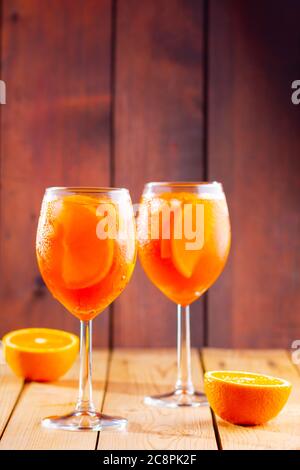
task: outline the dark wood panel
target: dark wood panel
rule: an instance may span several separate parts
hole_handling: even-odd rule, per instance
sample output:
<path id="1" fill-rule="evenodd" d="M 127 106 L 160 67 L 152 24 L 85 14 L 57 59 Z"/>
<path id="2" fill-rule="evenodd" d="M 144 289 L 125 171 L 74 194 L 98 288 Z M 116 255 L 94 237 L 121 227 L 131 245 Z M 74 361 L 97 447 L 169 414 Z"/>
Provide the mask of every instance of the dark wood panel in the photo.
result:
<path id="1" fill-rule="evenodd" d="M 247 1 L 229 0 L 225 1 L 211 0 L 209 14 L 209 176 L 223 182 L 228 197 L 233 227 L 233 243 L 228 267 L 219 282 L 209 290 L 209 345 L 225 346 L 289 347 L 292 340 L 300 337 L 300 278 L 299 274 L 300 258 L 300 218 L 299 213 L 300 175 L 300 108 L 291 104 L 291 82 L 300 77 L 300 31 L 299 27 L 300 3 L 295 0 L 284 1 L 260 0 Z"/>
<path id="2" fill-rule="evenodd" d="M 203 35 L 203 2 L 199 0 L 155 0 L 128 0 L 117 2 L 116 38 L 117 37 L 114 123 L 115 127 L 115 150 L 114 161 L 116 186 L 129 186 L 134 202 L 138 202 L 145 183 L 149 181 L 199 180 L 203 179 Z M 114 306 L 114 344 L 124 346 L 167 346 L 175 344 L 176 314 L 176 307 L 159 292 L 149 281 L 138 264 L 131 282 Z M 192 306 L 193 336 L 194 343 L 200 345 L 203 337 L 203 309 L 202 300 Z"/>
<path id="3" fill-rule="evenodd" d="M 2 164 L 1 187 L 1 333 L 13 328 L 35 325 L 73 329 L 78 332 L 78 322 L 57 303 L 42 285 L 36 264 L 34 244 L 39 209 L 45 187 L 55 185 L 108 185 L 110 181 L 110 71 L 111 31 L 111 0 L 3 0 L 2 77 L 7 83 L 8 101 L 2 112 L 2 137 L 1 142 Z M 107 344 L 108 332 L 108 314 L 103 314 L 95 324 L 96 344 Z"/>

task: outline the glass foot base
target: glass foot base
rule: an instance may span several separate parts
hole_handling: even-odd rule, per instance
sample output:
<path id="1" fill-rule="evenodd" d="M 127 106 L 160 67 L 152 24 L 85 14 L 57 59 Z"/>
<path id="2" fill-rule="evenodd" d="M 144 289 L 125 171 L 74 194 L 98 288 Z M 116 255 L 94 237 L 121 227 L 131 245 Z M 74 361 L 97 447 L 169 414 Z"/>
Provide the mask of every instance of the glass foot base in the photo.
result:
<path id="1" fill-rule="evenodd" d="M 148 396 L 144 398 L 144 403 L 148 405 L 157 407 L 166 408 L 191 407 L 208 406 L 208 402 L 205 393 L 195 391 L 193 394 L 185 393 L 180 390 L 178 391 L 175 390 L 172 392 L 155 396 Z"/>
<path id="2" fill-rule="evenodd" d="M 113 417 L 102 414 L 95 411 L 74 411 L 74 412 L 64 416 L 55 416 L 44 418 L 42 421 L 42 426 L 51 429 L 57 429 L 75 431 L 101 431 L 105 429 L 121 430 L 126 428 L 127 424 L 127 420 L 124 418 Z"/>

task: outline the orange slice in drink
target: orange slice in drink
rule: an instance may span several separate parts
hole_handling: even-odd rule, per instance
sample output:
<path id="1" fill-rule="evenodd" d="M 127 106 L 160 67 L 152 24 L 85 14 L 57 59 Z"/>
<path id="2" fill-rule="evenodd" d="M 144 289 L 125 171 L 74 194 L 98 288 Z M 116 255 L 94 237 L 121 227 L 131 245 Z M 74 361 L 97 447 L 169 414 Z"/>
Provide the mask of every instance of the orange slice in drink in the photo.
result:
<path id="1" fill-rule="evenodd" d="M 73 364 L 76 358 L 79 347 L 79 339 L 77 336 L 65 331 L 43 328 L 28 328 L 10 332 L 3 337 L 3 344 L 4 356 L 11 369 L 19 376 L 28 380 L 43 381 L 51 381 L 56 380 L 67 372 Z"/>
<path id="2" fill-rule="evenodd" d="M 80 289 L 89 287 L 98 283 L 107 276 L 113 262 L 114 246 L 113 238 L 100 239 L 97 234 L 97 225 L 101 219 L 97 215 L 97 208 L 102 201 L 90 198 L 79 196 L 73 196 L 64 199 L 64 208 L 61 215 L 61 222 L 63 226 L 63 242 L 64 250 L 62 264 L 62 276 L 67 287 L 71 289 Z"/>
<path id="3" fill-rule="evenodd" d="M 159 233 L 160 241 L 160 255 L 162 259 L 169 259 L 172 257 L 171 238 L 172 227 L 174 218 L 173 213 L 168 210 L 167 215 L 171 217 L 164 216 L 162 212 L 160 215 L 160 235 Z M 164 211 L 164 207 L 170 208 L 169 205 L 163 205 L 160 211 Z"/>
<path id="4" fill-rule="evenodd" d="M 200 212 L 197 211 L 197 203 L 188 202 L 189 206 L 182 204 L 174 211 L 174 231 L 172 230 L 171 238 L 172 260 L 175 267 L 180 274 L 186 278 L 190 278 L 192 275 L 198 263 L 201 253 L 202 243 L 198 248 L 193 247 L 194 240 L 191 237 L 194 226 L 196 226 L 196 218 Z"/>
<path id="5" fill-rule="evenodd" d="M 215 412 L 219 416 L 225 420 L 234 424 L 247 425 L 257 425 L 265 423 L 276 416 L 281 410 L 287 401 L 291 391 L 291 384 L 287 381 L 283 379 L 266 375 L 248 372 L 230 371 L 210 371 L 205 374 L 205 392 L 211 407 Z"/>

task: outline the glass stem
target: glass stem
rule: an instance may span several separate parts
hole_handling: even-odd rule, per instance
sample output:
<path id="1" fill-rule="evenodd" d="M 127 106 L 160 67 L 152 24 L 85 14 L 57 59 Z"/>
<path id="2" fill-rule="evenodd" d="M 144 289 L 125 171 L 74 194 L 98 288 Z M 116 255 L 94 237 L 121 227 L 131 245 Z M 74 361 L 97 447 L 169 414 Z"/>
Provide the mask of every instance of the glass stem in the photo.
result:
<path id="1" fill-rule="evenodd" d="M 76 410 L 81 411 L 95 411 L 95 407 L 93 403 L 92 392 L 92 320 L 88 321 L 80 321 L 80 368 L 79 389 L 78 402 L 77 400 Z"/>
<path id="2" fill-rule="evenodd" d="M 195 390 L 192 382 L 191 367 L 191 355 L 190 332 L 190 313 L 189 306 L 183 307 L 179 304 L 177 307 L 177 362 L 178 372 L 176 384 L 176 392 L 188 394 L 193 394 Z"/>

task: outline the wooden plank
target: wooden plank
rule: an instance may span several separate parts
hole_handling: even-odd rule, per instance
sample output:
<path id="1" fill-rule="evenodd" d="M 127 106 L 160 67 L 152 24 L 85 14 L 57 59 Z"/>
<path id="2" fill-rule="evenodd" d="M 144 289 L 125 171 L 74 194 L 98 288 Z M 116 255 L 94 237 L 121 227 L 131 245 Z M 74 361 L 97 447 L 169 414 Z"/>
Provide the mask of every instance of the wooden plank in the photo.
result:
<path id="1" fill-rule="evenodd" d="M 41 418 L 51 415 L 64 414 L 73 409 L 77 394 L 79 370 L 78 361 L 70 372 L 62 379 L 55 383 L 34 383 L 26 384 L 23 392 L 10 421 L 0 442 L 0 449 L 48 450 L 79 449 L 95 449 L 97 437 L 97 432 L 83 433 L 65 431 L 47 430 L 40 425 Z M 94 382 L 94 396 L 95 402 L 100 408 L 103 400 L 108 359 L 108 352 L 103 350 L 94 352 Z"/>
<path id="2" fill-rule="evenodd" d="M 11 372 L 6 364 L 2 362 L 2 357 L 0 360 L 0 401 L 1 405 L 0 424 L 0 436 L 1 436 L 9 419 L 15 405 L 22 390 L 23 386 L 23 380 L 18 378 Z"/>
<path id="3" fill-rule="evenodd" d="M 1 172 L 1 209 L 0 274 L 1 278 L 0 293 L 2 321 L 1 333 L 17 327 L 37 326 L 62 327 L 77 332 L 78 321 L 70 315 L 51 297 L 40 278 L 35 258 L 35 236 L 39 211 L 45 187 L 65 185 L 110 185 L 110 62 L 111 40 L 111 0 L 3 0 L 2 57 L 1 79 L 7 82 L 7 104 L 2 107 L 1 146 L 2 161 Z M 107 344 L 108 332 L 108 315 L 102 315 L 99 320 L 99 328 L 95 328 L 95 343 Z"/>
<path id="4" fill-rule="evenodd" d="M 217 418 L 217 423 L 223 449 L 300 449 L 300 404 L 299 400 L 300 392 L 300 376 L 295 367 L 290 360 L 287 352 L 283 350 L 267 350 L 259 351 L 241 350 L 205 349 L 203 353 L 204 365 L 206 370 L 218 370 L 222 369 L 233 370 L 243 370 L 264 373 L 284 378 L 293 384 L 293 388 L 288 402 L 280 414 L 273 420 L 263 426 L 249 427 L 235 426 Z"/>
<path id="5" fill-rule="evenodd" d="M 203 180 L 203 56 L 204 52 L 203 37 L 203 1 L 159 0 L 128 0 L 117 4 L 116 38 L 116 69 L 114 122 L 115 126 L 114 181 L 117 186 L 129 186 L 134 202 L 139 201 L 144 185 L 147 181 Z M 156 288 L 148 280 L 138 264 L 131 282 L 125 292 L 116 303 L 116 311 L 114 325 L 114 344 L 120 346 L 164 347 L 175 345 L 176 311 L 175 306 Z M 193 306 L 193 339 L 195 344 L 200 345 L 203 337 L 202 318 L 202 300 Z"/>
<path id="6" fill-rule="evenodd" d="M 209 346 L 238 347 L 289 347 L 293 339 L 298 338 L 300 333 L 300 317 L 294 313 L 300 310 L 300 278 L 297 271 L 300 261 L 300 218 L 299 214 L 300 172 L 299 107 L 291 103 L 291 82 L 299 77 L 299 53 L 300 31 L 299 27 L 300 3 L 296 0 L 283 1 L 257 0 L 242 2 L 238 0 L 219 1 L 211 0 L 209 4 L 209 81 L 208 158 L 209 178 L 223 181 L 228 198 L 233 230 L 233 243 L 227 267 L 221 279 L 209 292 L 208 308 L 209 330 Z"/>
<path id="7" fill-rule="evenodd" d="M 113 352 L 109 375 L 108 386 L 103 409 L 105 413 L 127 417 L 129 421 L 128 431 L 123 433 L 108 431 L 100 434 L 98 449 L 145 449 L 149 450 L 162 449 L 168 450 L 175 449 L 216 449 L 216 444 L 210 411 L 208 407 L 189 409 L 178 409 L 172 410 L 153 408 L 143 404 L 144 395 L 163 393 L 173 388 L 176 375 L 176 354 L 174 350 L 132 350 L 120 349 Z M 202 390 L 202 374 L 198 352 L 194 350 L 192 359 L 195 382 L 198 388 Z"/>

